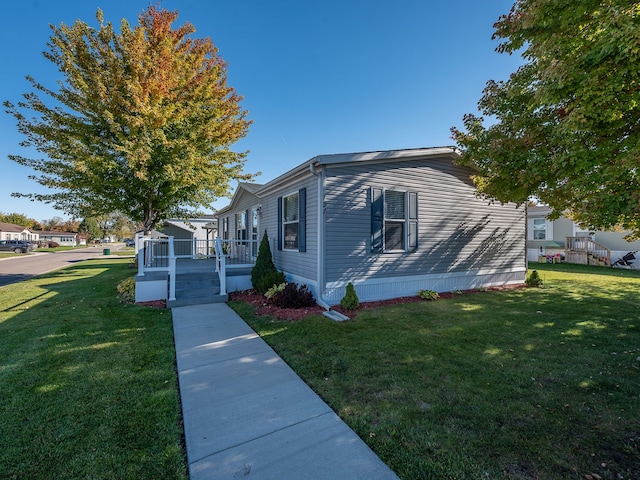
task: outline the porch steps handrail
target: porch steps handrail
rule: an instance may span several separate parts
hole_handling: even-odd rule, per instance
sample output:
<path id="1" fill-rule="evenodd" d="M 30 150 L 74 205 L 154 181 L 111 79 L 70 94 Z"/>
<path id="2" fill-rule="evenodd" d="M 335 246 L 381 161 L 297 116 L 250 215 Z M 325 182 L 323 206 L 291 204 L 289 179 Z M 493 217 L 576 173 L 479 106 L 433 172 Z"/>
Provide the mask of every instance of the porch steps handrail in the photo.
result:
<path id="1" fill-rule="evenodd" d="M 176 300 L 176 259 L 174 243 L 174 237 L 170 235 L 168 249 L 169 247 L 169 289 L 168 300 L 172 301 Z"/>
<path id="2" fill-rule="evenodd" d="M 220 282 L 220 295 L 227 295 L 226 288 L 226 259 L 225 254 L 223 250 L 222 243 L 219 237 L 216 237 L 214 245 L 215 245 L 216 271 L 218 274 Z"/>
<path id="3" fill-rule="evenodd" d="M 570 237 L 566 237 L 566 252 L 568 257 L 576 254 L 584 256 L 587 264 L 596 264 L 610 266 L 611 264 L 611 250 L 607 247 L 597 242 L 590 237 L 586 236 L 572 236 Z"/>

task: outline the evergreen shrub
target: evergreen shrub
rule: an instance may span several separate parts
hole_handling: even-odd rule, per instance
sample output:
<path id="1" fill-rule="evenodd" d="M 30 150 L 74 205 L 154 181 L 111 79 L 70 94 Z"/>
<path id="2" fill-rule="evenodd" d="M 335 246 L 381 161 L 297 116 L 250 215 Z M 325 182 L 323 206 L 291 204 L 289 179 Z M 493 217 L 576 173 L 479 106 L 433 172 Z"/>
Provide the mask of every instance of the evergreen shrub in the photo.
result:
<path id="1" fill-rule="evenodd" d="M 261 294 L 265 294 L 272 286 L 285 283 L 285 278 L 284 273 L 278 271 L 274 265 L 267 235 L 266 229 L 259 247 L 256 263 L 252 269 L 251 278 L 253 288 Z"/>
<path id="2" fill-rule="evenodd" d="M 354 287 L 350 281 L 346 288 L 345 296 L 341 299 L 340 303 L 341 307 L 347 310 L 355 310 L 360 306 L 360 302 Z"/>
<path id="3" fill-rule="evenodd" d="M 537 270 L 533 270 L 526 280 L 525 279 L 525 284 L 529 287 L 540 287 L 544 284 L 538 273 Z"/>

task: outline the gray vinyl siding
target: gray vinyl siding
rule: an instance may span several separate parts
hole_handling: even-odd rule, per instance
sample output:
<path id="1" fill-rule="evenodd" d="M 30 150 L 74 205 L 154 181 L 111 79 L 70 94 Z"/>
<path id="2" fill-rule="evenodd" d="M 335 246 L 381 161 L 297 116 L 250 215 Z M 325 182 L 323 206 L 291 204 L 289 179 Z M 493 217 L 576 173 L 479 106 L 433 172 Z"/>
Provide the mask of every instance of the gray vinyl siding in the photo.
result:
<path id="1" fill-rule="evenodd" d="M 289 183 L 264 195 L 261 199 L 263 216 L 261 220 L 261 228 L 260 239 L 266 229 L 270 241 L 274 263 L 277 268 L 287 274 L 311 281 L 317 281 L 318 220 L 318 178 L 310 174 L 308 176 L 295 182 Z M 279 251 L 277 247 L 278 210 L 277 206 L 278 198 L 297 192 L 302 188 L 306 188 L 306 252 L 283 250 Z"/>
<path id="2" fill-rule="evenodd" d="M 455 165 L 447 158 L 357 164 L 327 165 L 325 173 L 326 282 L 344 282 L 358 279 L 453 273 L 479 269 L 496 271 L 525 267 L 525 231 L 526 223 L 524 207 L 518 208 L 513 204 L 492 204 L 475 196 L 475 189 L 470 179 L 470 170 Z M 418 250 L 411 253 L 371 253 L 371 209 L 369 193 L 371 187 L 418 192 Z"/>
<path id="3" fill-rule="evenodd" d="M 193 239 L 193 233 L 185 230 L 174 225 L 169 225 L 162 227 L 162 234 L 168 236 L 172 236 L 176 239 Z"/>
<path id="4" fill-rule="evenodd" d="M 631 251 L 635 252 L 640 251 L 640 240 L 629 242 L 623 237 L 631 232 L 627 231 L 625 232 L 603 231 L 596 231 L 594 234 L 594 240 L 612 250 L 617 250 L 626 252 Z"/>
<path id="5" fill-rule="evenodd" d="M 244 191 L 240 197 L 236 199 L 233 209 L 220 217 L 219 222 L 220 235 L 222 235 L 222 218 L 229 217 L 229 239 L 237 239 L 237 233 L 236 214 L 239 213 L 244 212 L 258 206 L 261 202 L 257 196 L 245 191 Z M 258 221 L 259 227 L 259 231 L 263 231 L 261 225 L 261 220 L 259 217 Z M 249 230 L 250 228 L 250 218 L 247 219 Z M 260 233 L 258 241 L 261 237 Z"/>

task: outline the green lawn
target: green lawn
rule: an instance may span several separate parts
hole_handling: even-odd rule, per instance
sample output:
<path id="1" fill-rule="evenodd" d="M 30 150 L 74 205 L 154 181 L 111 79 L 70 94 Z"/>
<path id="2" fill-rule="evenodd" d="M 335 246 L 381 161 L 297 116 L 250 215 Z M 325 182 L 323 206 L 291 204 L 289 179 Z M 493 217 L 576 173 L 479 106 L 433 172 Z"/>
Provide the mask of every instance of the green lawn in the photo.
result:
<path id="1" fill-rule="evenodd" d="M 24 255 L 29 255 L 24 253 L 5 252 L 0 252 L 0 258 L 14 257 Z"/>
<path id="2" fill-rule="evenodd" d="M 170 311 L 121 304 L 116 296 L 117 282 L 133 274 L 129 259 L 104 259 L 80 263 L 65 269 L 0 289 L 0 478 L 39 479 L 115 478 L 128 479 L 188 479 L 184 450 Z"/>
<path id="3" fill-rule="evenodd" d="M 66 245 L 65 246 L 51 247 L 39 247 L 35 250 L 33 251 L 38 252 L 55 252 L 66 251 L 84 248 L 88 248 L 87 247 L 86 245 L 70 246 Z"/>
<path id="4" fill-rule="evenodd" d="M 533 264 L 545 282 L 544 288 L 479 293 L 361 312 L 354 320 L 338 324 L 318 315 L 293 324 L 255 316 L 249 305 L 232 301 L 232 306 L 302 376 L 402 479 L 640 479 L 640 272 L 573 265 Z"/>

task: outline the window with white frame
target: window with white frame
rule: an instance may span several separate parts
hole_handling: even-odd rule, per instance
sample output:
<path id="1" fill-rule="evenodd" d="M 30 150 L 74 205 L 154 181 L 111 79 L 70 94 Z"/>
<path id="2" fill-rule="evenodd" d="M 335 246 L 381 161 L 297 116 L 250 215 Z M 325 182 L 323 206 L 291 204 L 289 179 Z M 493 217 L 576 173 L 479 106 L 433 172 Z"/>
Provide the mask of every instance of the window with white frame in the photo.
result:
<path id="1" fill-rule="evenodd" d="M 291 250 L 303 253 L 306 252 L 306 223 L 307 219 L 306 206 L 306 187 L 302 187 L 296 192 L 277 198 L 278 227 L 277 234 L 277 250 Z"/>
<path id="2" fill-rule="evenodd" d="M 384 251 L 404 251 L 406 247 L 406 228 L 406 217 L 405 192 L 388 190 L 384 194 Z"/>
<path id="3" fill-rule="evenodd" d="M 236 214 L 236 240 L 247 240 L 247 225 L 246 212 L 244 211 Z"/>
<path id="4" fill-rule="evenodd" d="M 418 234 L 418 197 L 416 192 L 412 192 L 393 190 L 386 190 L 378 188 L 371 188 L 371 206 L 372 210 L 371 225 L 371 253 L 411 252 L 417 250 Z"/>
<path id="5" fill-rule="evenodd" d="M 283 246 L 284 249 L 291 249 L 298 250 L 299 218 L 299 194 L 297 191 L 296 193 L 283 197 L 282 204 L 282 214 L 283 236 L 284 241 Z"/>
<path id="6" fill-rule="evenodd" d="M 229 238 L 229 217 L 224 217 L 222 223 L 222 239 L 224 240 L 228 240 Z"/>
<path id="7" fill-rule="evenodd" d="M 547 222 L 545 218 L 533 219 L 533 240 L 547 240 Z"/>
<path id="8" fill-rule="evenodd" d="M 254 207 L 251 211 L 251 229 L 252 251 L 252 256 L 256 257 L 258 250 L 258 218 L 259 214 L 258 211 L 258 207 Z"/>

